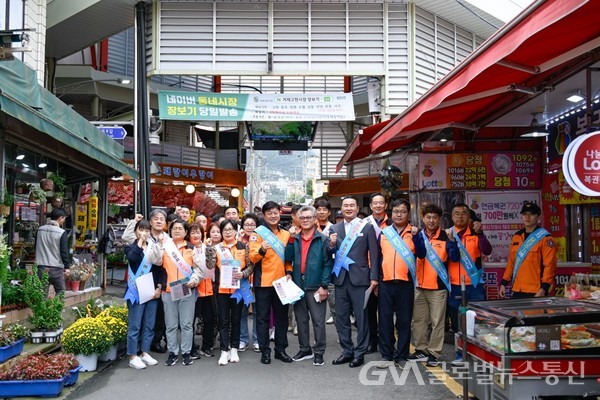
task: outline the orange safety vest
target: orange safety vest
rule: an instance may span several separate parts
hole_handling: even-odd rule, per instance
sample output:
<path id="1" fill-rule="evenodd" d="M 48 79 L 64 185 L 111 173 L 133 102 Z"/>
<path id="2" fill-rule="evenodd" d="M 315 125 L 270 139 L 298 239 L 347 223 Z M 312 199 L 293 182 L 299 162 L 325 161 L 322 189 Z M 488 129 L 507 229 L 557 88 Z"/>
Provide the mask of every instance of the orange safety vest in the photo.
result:
<path id="1" fill-rule="evenodd" d="M 162 288 L 167 292 L 170 292 L 170 283 L 184 278 L 185 276 L 177 267 L 170 257 L 163 251 L 163 267 L 166 271 L 167 275 L 167 283 L 166 288 Z M 192 267 L 193 267 L 193 254 L 194 250 L 193 245 L 189 244 L 185 241 L 176 245 L 183 257 L 186 263 Z"/>
<path id="2" fill-rule="evenodd" d="M 446 288 L 443 283 L 439 282 L 438 275 L 436 271 L 426 258 L 421 259 L 417 257 L 416 268 L 416 274 L 419 288 L 437 290 Z M 432 247 L 436 252 L 447 268 L 448 255 L 446 251 L 446 243 L 448 240 L 447 233 L 439 228 L 436 232 L 429 240 Z"/>
<path id="3" fill-rule="evenodd" d="M 221 244 L 229 249 L 234 259 L 240 261 L 241 271 L 246 268 L 246 249 L 245 244 L 237 240 L 231 247 L 227 247 L 223 241 Z M 222 288 L 220 284 L 220 278 L 219 283 L 218 294 L 233 294 L 235 291 L 235 289 Z M 217 257 L 217 265 L 218 271 L 220 271 L 221 263 L 221 255 L 219 250 L 216 251 Z"/>
<path id="4" fill-rule="evenodd" d="M 479 269 L 481 266 L 481 254 L 479 248 L 479 237 L 472 233 L 471 228 L 467 227 L 461 239 L 461 241 L 473 261 Z M 450 280 L 452 285 L 461 285 L 461 276 L 465 276 L 465 285 L 471 285 L 472 283 L 470 277 L 460 262 L 461 261 L 456 262 L 449 260 L 448 265 Z M 459 230 L 455 227 L 452 227 L 458 235 Z"/>
<path id="5" fill-rule="evenodd" d="M 380 237 L 380 245 L 382 253 L 382 262 L 381 271 L 383 281 L 401 280 L 405 281 L 409 281 L 410 273 L 408 267 L 401 256 L 396 251 L 386 236 L 383 233 Z M 415 250 L 413 240 L 412 241 L 411 225 L 409 224 L 399 234 L 414 255 Z"/>
<path id="6" fill-rule="evenodd" d="M 256 233 L 252 233 L 248 244 L 250 251 L 249 259 L 255 264 L 254 277 L 254 287 L 273 287 L 273 281 L 285 276 L 287 271 L 292 272 L 292 266 L 291 261 L 285 262 L 279 257 L 273 249 L 268 249 L 264 256 L 259 253 L 263 239 Z M 290 235 L 288 231 L 281 229 L 274 233 L 280 241 L 285 245 L 288 243 Z"/>

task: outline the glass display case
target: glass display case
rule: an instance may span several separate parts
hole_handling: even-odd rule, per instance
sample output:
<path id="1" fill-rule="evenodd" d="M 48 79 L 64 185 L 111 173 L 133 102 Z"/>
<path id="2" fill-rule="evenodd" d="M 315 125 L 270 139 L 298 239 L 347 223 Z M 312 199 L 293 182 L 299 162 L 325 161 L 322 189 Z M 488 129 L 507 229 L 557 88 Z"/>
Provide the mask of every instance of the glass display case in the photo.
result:
<path id="1" fill-rule="evenodd" d="M 590 392 L 590 388 L 597 388 L 600 375 L 600 305 L 592 302 L 572 300 L 561 297 L 538 298 L 488 301 L 470 303 L 467 308 L 467 351 L 466 355 L 469 391 L 480 400 L 560 398 L 581 398 Z"/>
<path id="2" fill-rule="evenodd" d="M 600 355 L 600 305 L 596 304 L 569 300 L 564 298 L 555 297 L 543 298 L 506 300 L 470 303 L 467 315 L 468 326 L 467 333 L 480 342 L 504 354 L 539 352 L 552 352 L 568 350 L 578 350 L 593 351 Z"/>

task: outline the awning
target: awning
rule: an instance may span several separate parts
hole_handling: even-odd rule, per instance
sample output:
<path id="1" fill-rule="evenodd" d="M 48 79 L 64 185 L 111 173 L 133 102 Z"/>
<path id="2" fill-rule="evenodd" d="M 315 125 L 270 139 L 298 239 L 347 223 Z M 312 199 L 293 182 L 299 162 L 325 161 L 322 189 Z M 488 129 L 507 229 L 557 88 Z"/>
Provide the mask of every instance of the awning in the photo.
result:
<path id="1" fill-rule="evenodd" d="M 137 178 L 137 171 L 123 161 L 124 148 L 119 144 L 99 130 L 80 115 L 39 85 L 35 72 L 19 60 L 0 61 L 0 111 L 40 132 L 41 132 L 73 149 L 84 159 L 90 158 L 119 172 Z M 40 145 L 46 145 L 43 141 Z"/>
<path id="2" fill-rule="evenodd" d="M 373 138 L 370 153 L 375 154 L 402 148 L 404 140 L 420 133 L 450 127 L 459 127 L 475 131 L 529 100 L 531 95 L 539 94 L 548 83 L 559 82 L 575 69 L 580 70 L 592 64 L 595 56 L 590 52 L 600 46 L 600 24 L 596 21 L 600 11 L 600 1 L 566 0 L 561 1 L 538 1 L 506 25 L 401 114 L 396 117 Z M 344 155 L 349 159 L 354 157 Z"/>
<path id="3" fill-rule="evenodd" d="M 381 130 L 391 122 L 391 120 L 387 120 L 361 129 L 351 142 L 339 163 L 337 164 L 336 173 L 347 163 L 367 157 L 370 153 L 372 140 Z"/>

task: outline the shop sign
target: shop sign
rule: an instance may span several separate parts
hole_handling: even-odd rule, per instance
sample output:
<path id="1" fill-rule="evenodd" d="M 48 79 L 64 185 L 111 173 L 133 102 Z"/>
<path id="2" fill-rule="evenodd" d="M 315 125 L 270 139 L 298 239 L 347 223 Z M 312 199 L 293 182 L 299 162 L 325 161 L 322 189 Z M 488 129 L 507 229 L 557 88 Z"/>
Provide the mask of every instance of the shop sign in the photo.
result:
<path id="1" fill-rule="evenodd" d="M 87 219 L 88 211 L 87 213 L 88 204 L 84 203 L 78 202 L 76 208 L 75 218 L 76 218 L 75 224 L 76 232 L 75 231 L 76 246 L 83 246 L 85 241 L 85 235 L 87 231 Z"/>
<path id="2" fill-rule="evenodd" d="M 539 189 L 541 185 L 541 164 L 540 157 L 537 153 L 529 152 L 508 152 L 502 153 L 471 154 L 467 153 L 441 154 L 419 154 L 418 183 L 419 188 L 432 190 L 445 189 L 453 190 L 492 189 L 506 190 L 515 189 L 526 190 Z"/>
<path id="3" fill-rule="evenodd" d="M 181 167 L 163 166 L 161 176 L 166 177 L 171 177 L 177 179 L 186 179 L 203 181 L 208 180 L 215 180 L 214 171 L 191 167 Z"/>
<path id="4" fill-rule="evenodd" d="M 558 176 L 560 191 L 560 205 L 579 204 L 594 204 L 600 202 L 600 197 L 589 196 L 579 193 L 572 188 L 567 182 L 564 176 L 563 171 L 559 171 Z"/>
<path id="5" fill-rule="evenodd" d="M 93 231 L 97 230 L 98 216 L 98 201 L 99 201 L 97 196 L 90 196 L 88 200 L 88 210 L 89 228 L 92 232 Z"/>
<path id="6" fill-rule="evenodd" d="M 561 169 L 563 157 L 569 145 L 574 139 L 587 132 L 586 115 L 586 109 L 580 109 L 571 113 L 567 113 L 548 125 L 548 130 L 549 134 L 547 142 L 548 171 L 556 171 Z M 592 125 L 596 125 L 600 124 L 600 103 L 592 103 Z"/>
<path id="7" fill-rule="evenodd" d="M 164 120 L 209 121 L 351 121 L 355 120 L 354 106 L 352 93 L 276 94 L 234 94 L 167 91 L 160 91 L 158 95 L 160 118 Z"/>
<path id="8" fill-rule="evenodd" d="M 491 255 L 485 256 L 483 261 L 490 262 L 500 262 L 504 263 L 508 260 L 510 243 L 512 237 L 516 231 L 522 228 L 522 221 L 520 211 L 524 202 L 527 201 L 541 204 L 541 197 L 539 191 L 511 191 L 497 192 L 487 191 L 485 192 L 466 192 L 465 197 L 467 205 L 474 210 L 477 215 L 482 221 L 483 229 L 493 248 Z"/>
<path id="9" fill-rule="evenodd" d="M 591 206 L 591 215 L 590 232 L 591 242 L 590 255 L 590 259 L 593 265 L 592 267 L 594 273 L 600 273 L 600 205 Z"/>
<path id="10" fill-rule="evenodd" d="M 600 132 L 596 132 L 580 136 L 571 142 L 567 148 L 563 157 L 562 168 L 567 183 L 577 192 L 589 196 L 600 196 Z"/>

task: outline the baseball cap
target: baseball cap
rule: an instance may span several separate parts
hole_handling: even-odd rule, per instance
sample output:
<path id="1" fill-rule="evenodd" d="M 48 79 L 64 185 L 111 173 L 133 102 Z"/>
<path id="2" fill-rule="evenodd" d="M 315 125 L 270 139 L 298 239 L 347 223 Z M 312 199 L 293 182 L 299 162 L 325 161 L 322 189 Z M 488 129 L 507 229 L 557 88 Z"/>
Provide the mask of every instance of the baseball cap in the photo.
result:
<path id="1" fill-rule="evenodd" d="M 474 210 L 470 209 L 469 208 L 470 216 L 471 221 L 476 222 L 481 222 L 481 218 L 478 217 Z"/>
<path id="2" fill-rule="evenodd" d="M 336 213 L 336 218 L 343 218 L 343 215 L 341 210 L 338 210 Z"/>
<path id="3" fill-rule="evenodd" d="M 522 207 L 521 211 L 519 212 L 522 214 L 526 212 L 531 212 L 531 213 L 540 215 L 541 211 L 540 207 L 536 204 L 531 202 L 525 202 Z"/>

